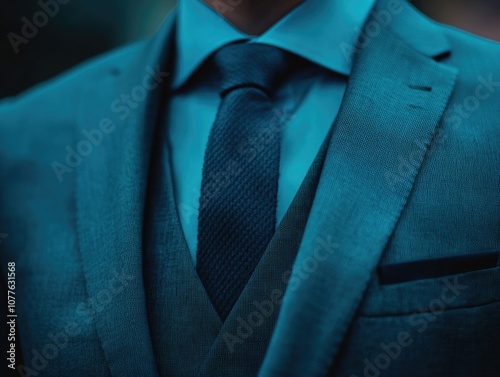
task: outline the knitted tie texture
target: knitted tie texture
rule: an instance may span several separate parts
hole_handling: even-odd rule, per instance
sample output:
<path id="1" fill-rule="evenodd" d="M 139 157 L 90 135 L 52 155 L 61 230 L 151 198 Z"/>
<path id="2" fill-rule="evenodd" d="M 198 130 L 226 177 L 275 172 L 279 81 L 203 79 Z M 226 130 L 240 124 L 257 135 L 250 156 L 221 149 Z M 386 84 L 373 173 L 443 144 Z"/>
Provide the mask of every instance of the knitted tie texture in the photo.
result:
<path id="1" fill-rule="evenodd" d="M 221 103 L 209 137 L 204 159 L 199 215 L 197 261 L 197 272 L 214 307 L 222 320 L 226 319 L 252 274 L 275 231 L 279 170 L 281 133 L 273 111 L 272 98 L 275 89 L 297 61 L 292 55 L 275 47 L 254 43 L 227 45 L 214 54 L 208 63 L 207 70 L 219 79 Z"/>

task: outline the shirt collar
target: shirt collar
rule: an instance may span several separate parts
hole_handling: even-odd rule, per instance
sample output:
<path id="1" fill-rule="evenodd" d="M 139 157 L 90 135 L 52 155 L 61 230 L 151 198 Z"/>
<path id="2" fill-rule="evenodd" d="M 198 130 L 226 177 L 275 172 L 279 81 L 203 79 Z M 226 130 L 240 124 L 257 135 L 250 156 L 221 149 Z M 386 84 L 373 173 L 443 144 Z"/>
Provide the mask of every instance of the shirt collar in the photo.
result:
<path id="1" fill-rule="evenodd" d="M 263 34 L 255 37 L 244 34 L 229 23 L 221 16 L 200 0 L 180 0 L 178 5 L 176 42 L 177 51 L 173 81 L 173 88 L 178 88 L 184 84 L 191 75 L 206 58 L 224 45 L 241 40 L 247 40 L 279 47 L 296 54 L 328 69 L 341 74 L 349 75 L 351 71 L 351 62 L 345 54 L 345 46 L 353 46 L 366 20 L 374 5 L 375 0 L 306 0 L 286 15 Z"/>

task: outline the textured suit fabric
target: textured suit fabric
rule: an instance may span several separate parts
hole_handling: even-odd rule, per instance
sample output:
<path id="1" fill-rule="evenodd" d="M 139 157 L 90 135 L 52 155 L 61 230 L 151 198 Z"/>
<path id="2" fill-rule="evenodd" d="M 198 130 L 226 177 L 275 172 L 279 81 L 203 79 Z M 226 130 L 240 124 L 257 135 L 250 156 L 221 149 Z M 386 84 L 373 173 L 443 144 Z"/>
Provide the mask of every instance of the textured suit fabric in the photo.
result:
<path id="1" fill-rule="evenodd" d="M 500 270 L 499 266 L 453 275 L 389 285 L 379 284 L 376 266 L 499 250 L 500 84 L 499 70 L 500 50 L 498 44 L 431 22 L 406 3 L 379 2 L 376 10 L 391 13 L 391 21 L 383 27 L 374 15 L 369 21 L 380 24 L 380 32 L 353 53 L 354 67 L 339 115 L 334 123 L 326 157 L 289 282 L 273 332 L 258 375 L 263 376 L 364 376 L 366 368 L 376 368 L 387 377 L 498 376 L 499 365 Z M 153 38 L 105 55 L 17 97 L 0 101 L 0 232 L 10 235 L 1 242 L 0 264 L 16 261 L 18 328 L 25 365 L 43 376 L 159 376 L 147 313 L 143 265 L 143 226 L 153 133 L 171 67 L 173 14 Z M 127 113 L 113 112 L 115 101 L 141 84 L 146 76 L 149 84 L 163 82 Z M 40 365 L 33 352 L 43 355 L 46 344 L 55 344 L 58 356 Z M 102 130 L 102 140 L 96 139 L 90 154 L 85 131 Z M 84 155 L 66 162 L 68 148 L 79 149 Z M 62 176 L 54 174 L 54 161 L 68 166 Z M 69 339 L 61 349 L 53 339 L 56 334 Z M 400 344 L 401 354 L 381 345 Z"/>

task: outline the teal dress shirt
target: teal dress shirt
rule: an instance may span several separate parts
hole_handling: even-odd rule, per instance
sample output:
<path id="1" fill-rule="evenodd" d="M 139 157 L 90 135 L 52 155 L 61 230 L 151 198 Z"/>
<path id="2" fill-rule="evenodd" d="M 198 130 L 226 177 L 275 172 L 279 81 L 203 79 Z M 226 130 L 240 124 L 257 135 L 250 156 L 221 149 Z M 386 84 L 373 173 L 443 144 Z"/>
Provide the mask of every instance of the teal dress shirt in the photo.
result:
<path id="1" fill-rule="evenodd" d="M 198 214 L 204 155 L 211 127 L 215 119 L 220 101 L 218 90 L 207 80 L 199 79 L 186 85 L 188 80 L 209 55 L 225 45 L 237 41 L 246 41 L 250 43 L 262 43 L 285 49 L 310 61 L 310 68 L 293 75 L 279 89 L 276 96 L 276 114 L 287 122 L 282 135 L 277 215 L 277 224 L 281 221 L 307 173 L 339 110 L 351 69 L 351 61 L 345 50 L 346 45 L 354 45 L 364 24 L 374 5 L 375 0 L 306 0 L 290 12 L 259 37 L 247 35 L 237 29 L 200 0 L 179 0 L 176 36 L 176 58 L 172 81 L 171 94 L 167 106 L 167 122 L 177 208 L 185 237 L 194 261 L 196 261 Z"/>

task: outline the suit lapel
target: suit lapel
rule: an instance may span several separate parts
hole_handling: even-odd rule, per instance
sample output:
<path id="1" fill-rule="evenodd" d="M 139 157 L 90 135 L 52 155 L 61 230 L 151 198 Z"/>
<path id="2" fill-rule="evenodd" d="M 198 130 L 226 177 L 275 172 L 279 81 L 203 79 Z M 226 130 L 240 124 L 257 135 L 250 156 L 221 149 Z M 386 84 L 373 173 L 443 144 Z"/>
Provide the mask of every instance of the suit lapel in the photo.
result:
<path id="1" fill-rule="evenodd" d="M 174 19 L 172 13 L 155 37 L 144 43 L 135 46 L 119 61 L 115 56 L 118 66 L 110 67 L 108 72 L 100 73 L 101 78 L 84 89 L 77 140 L 85 140 L 82 131 L 99 128 L 100 124 L 107 124 L 111 132 L 103 134 L 102 142 L 97 143 L 76 169 L 76 192 L 78 237 L 89 300 L 96 303 L 95 313 L 91 316 L 113 376 L 158 376 L 157 367 L 154 360 L 146 310 L 142 265 L 142 237 L 144 209 L 152 139 L 158 111 L 158 104 L 162 100 L 168 78 L 151 72 L 168 71 L 166 52 L 170 50 Z M 122 95 L 132 96 L 133 105 L 124 105 Z M 132 61 L 122 63 L 125 58 Z M 152 89 L 155 82 L 160 84 Z M 117 284 L 116 279 L 122 282 Z"/>
<path id="2" fill-rule="evenodd" d="M 325 376 L 336 356 L 379 260 L 406 203 L 421 165 L 454 86 L 456 73 L 454 69 L 438 63 L 427 55 L 437 55 L 448 50 L 445 44 L 433 45 L 426 49 L 425 45 L 417 40 L 404 40 L 398 35 L 397 24 L 405 25 L 406 20 L 394 20 L 395 31 L 384 28 L 356 58 L 341 109 L 334 125 L 328 153 L 311 212 L 284 299 L 276 328 L 259 376 Z M 413 12 L 408 7 L 404 12 Z"/>

